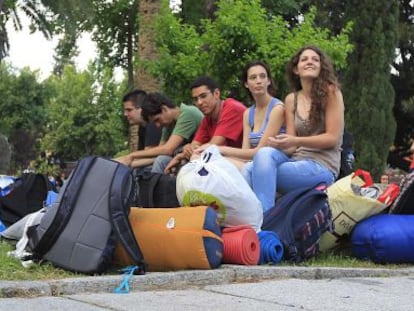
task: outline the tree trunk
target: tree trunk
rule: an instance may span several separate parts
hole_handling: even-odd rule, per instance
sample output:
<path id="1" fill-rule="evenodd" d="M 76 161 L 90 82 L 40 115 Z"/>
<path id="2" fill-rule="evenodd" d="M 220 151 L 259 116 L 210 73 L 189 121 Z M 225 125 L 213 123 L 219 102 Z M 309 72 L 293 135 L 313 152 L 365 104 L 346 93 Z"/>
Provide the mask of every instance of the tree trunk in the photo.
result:
<path id="1" fill-rule="evenodd" d="M 157 59 L 157 53 L 155 27 L 155 19 L 160 12 L 162 0 L 141 0 L 139 4 L 139 27 L 138 50 L 138 58 L 140 65 L 139 65 L 135 74 L 135 82 L 136 86 L 149 92 L 158 91 L 160 88 L 160 81 L 149 73 L 145 69 L 141 62 L 149 60 L 153 61 Z"/>
<path id="2" fill-rule="evenodd" d="M 154 60 L 157 58 L 157 54 L 155 28 L 155 19 L 160 12 L 162 0 L 140 0 L 139 5 L 139 27 L 138 50 L 138 58 L 139 64 L 136 70 L 134 82 L 136 87 L 144 90 L 148 92 L 151 92 L 160 90 L 160 81 L 146 70 L 141 61 Z M 138 126 L 131 126 L 129 130 L 129 141 L 130 151 L 138 149 Z"/>

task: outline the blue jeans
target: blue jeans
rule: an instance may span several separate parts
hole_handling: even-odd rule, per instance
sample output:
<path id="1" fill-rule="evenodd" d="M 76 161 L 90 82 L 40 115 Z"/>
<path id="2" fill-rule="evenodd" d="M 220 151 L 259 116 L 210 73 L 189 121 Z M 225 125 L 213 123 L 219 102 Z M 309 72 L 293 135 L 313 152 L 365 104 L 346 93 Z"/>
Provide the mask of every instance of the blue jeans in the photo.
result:
<path id="1" fill-rule="evenodd" d="M 252 161 L 247 163 L 242 170 L 242 174 L 250 185 L 262 204 L 264 213 L 275 205 L 276 192 L 283 194 L 300 187 L 311 187 L 323 183 L 330 185 L 334 182 L 335 178 L 334 174 L 323 165 L 311 159 L 301 160 L 294 160 L 281 151 L 271 147 L 264 147 L 259 149 Z"/>
<path id="2" fill-rule="evenodd" d="M 152 169 L 151 172 L 155 173 L 159 173 L 164 174 L 164 171 L 167 166 L 172 159 L 172 157 L 167 155 L 160 155 L 158 156 L 157 156 L 152 165 Z"/>

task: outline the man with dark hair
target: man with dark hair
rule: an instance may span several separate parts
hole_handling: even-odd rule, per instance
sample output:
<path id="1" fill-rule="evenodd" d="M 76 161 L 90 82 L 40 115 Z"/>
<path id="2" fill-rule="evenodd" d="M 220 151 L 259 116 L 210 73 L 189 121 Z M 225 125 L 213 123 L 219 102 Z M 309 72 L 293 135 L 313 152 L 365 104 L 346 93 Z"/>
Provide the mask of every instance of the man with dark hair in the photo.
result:
<path id="1" fill-rule="evenodd" d="M 190 84 L 191 95 L 194 103 L 198 108 L 203 113 L 204 117 L 198 129 L 192 142 L 184 146 L 183 151 L 175 156 L 166 166 L 154 166 L 153 171 L 170 173 L 174 171 L 181 161 L 186 159 L 189 160 L 194 150 L 204 144 L 224 145 L 241 148 L 243 136 L 243 114 L 246 108 L 242 103 L 232 98 L 221 100 L 221 92 L 216 82 L 211 78 L 207 76 L 200 76 Z"/>
<path id="2" fill-rule="evenodd" d="M 138 134 L 138 150 L 143 150 L 158 146 L 161 136 L 161 129 L 155 126 L 154 124 L 146 122 L 142 116 L 142 105 L 144 101 L 147 94 L 144 90 L 136 89 L 131 91 L 124 95 L 122 99 L 124 108 L 124 115 L 128 121 L 130 125 L 139 125 Z M 151 159 L 146 159 L 135 163 L 135 167 L 144 167 L 152 164 L 153 160 Z"/>
<path id="3" fill-rule="evenodd" d="M 146 94 L 146 92 L 142 90 L 136 89 L 124 95 L 123 99 L 122 99 L 124 107 L 124 115 L 127 119 L 130 125 L 139 125 L 138 138 L 138 150 L 142 150 L 148 148 L 153 147 L 158 145 L 160 140 L 161 134 L 161 129 L 157 128 L 154 124 L 147 123 L 142 116 L 142 104 L 144 101 Z"/>
<path id="4" fill-rule="evenodd" d="M 148 93 L 142 104 L 142 118 L 146 121 L 153 124 L 157 127 L 162 129 L 162 133 L 159 145 L 153 148 L 135 151 L 125 156 L 115 159 L 118 161 L 132 167 L 140 167 L 143 162 L 148 163 L 149 161 L 154 162 L 153 167 L 157 166 L 157 161 L 163 159 L 158 159 L 158 156 L 165 155 L 171 157 L 178 148 L 191 141 L 199 125 L 203 115 L 196 107 L 183 104 L 178 106 L 167 97 L 160 93 Z"/>

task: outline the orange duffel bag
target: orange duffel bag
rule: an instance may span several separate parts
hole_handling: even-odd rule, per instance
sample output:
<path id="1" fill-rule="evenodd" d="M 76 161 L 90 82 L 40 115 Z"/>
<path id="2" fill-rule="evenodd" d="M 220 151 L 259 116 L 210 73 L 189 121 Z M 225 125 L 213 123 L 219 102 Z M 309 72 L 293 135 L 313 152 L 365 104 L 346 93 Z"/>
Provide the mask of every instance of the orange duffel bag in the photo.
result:
<path id="1" fill-rule="evenodd" d="M 129 218 L 135 237 L 141 249 L 144 259 L 148 266 L 147 271 L 163 271 L 189 269 L 213 269 L 220 266 L 223 254 L 223 245 L 221 237 L 221 230 L 217 220 L 217 215 L 213 208 L 205 206 L 198 206 L 196 207 L 166 208 L 141 208 L 135 207 L 131 208 Z M 120 243 L 118 243 L 115 253 L 115 264 L 124 266 L 133 264 L 133 262 Z"/>

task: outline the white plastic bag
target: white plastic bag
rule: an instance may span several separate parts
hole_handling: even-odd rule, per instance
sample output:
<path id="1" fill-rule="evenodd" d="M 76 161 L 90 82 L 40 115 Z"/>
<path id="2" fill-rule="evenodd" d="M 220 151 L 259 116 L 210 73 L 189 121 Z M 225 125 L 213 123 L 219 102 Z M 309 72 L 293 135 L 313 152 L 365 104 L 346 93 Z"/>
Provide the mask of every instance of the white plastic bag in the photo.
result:
<path id="1" fill-rule="evenodd" d="M 223 157 L 215 145 L 211 145 L 207 149 L 203 151 L 200 158 L 196 160 L 192 160 L 181 168 L 177 176 L 177 197 L 181 206 L 209 205 L 216 209 L 220 225 L 227 227 L 242 225 L 250 225 L 254 230 L 259 231 L 261 227 L 263 218 L 263 211 L 260 202 L 235 165 Z"/>

